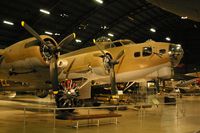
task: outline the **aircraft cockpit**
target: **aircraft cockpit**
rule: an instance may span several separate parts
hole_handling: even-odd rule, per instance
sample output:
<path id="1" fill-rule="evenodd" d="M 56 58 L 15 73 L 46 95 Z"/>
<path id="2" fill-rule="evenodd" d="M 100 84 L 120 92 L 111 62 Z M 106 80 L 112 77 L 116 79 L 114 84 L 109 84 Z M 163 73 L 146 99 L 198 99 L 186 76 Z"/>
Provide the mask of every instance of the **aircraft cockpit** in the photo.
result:
<path id="1" fill-rule="evenodd" d="M 105 44 L 105 49 L 116 47 L 119 47 L 125 45 L 131 44 L 135 44 L 133 41 L 129 40 L 125 39 L 127 40 L 121 40 L 113 41 L 113 42 L 106 45 Z"/>

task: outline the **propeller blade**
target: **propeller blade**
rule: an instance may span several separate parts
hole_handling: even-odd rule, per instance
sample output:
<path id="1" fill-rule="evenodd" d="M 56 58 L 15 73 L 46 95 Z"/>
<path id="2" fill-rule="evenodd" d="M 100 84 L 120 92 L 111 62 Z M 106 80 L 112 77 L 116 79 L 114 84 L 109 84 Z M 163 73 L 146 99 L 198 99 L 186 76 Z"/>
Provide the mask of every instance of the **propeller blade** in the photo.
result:
<path id="1" fill-rule="evenodd" d="M 118 63 L 117 60 L 119 60 L 124 54 L 124 50 L 120 51 L 118 55 L 116 56 L 115 60 L 113 60 L 110 58 L 111 57 L 107 55 L 99 45 L 96 41 L 97 40 L 93 39 L 93 42 L 101 52 L 105 58 L 106 57 L 109 61 L 110 71 L 110 75 L 111 89 L 111 94 L 113 95 L 117 94 L 116 80 L 114 66 Z M 113 42 L 108 42 L 111 43 Z"/>
<path id="2" fill-rule="evenodd" d="M 125 52 L 123 51 L 125 50 L 123 50 L 119 52 L 115 59 L 117 61 L 123 56 Z"/>
<path id="3" fill-rule="evenodd" d="M 51 58 L 50 65 L 50 79 L 52 83 L 53 90 L 56 91 L 59 89 L 58 73 L 57 59 L 55 56 Z"/>
<path id="4" fill-rule="evenodd" d="M 105 53 L 96 41 L 97 40 L 93 39 L 93 42 L 101 52 L 103 55 L 107 57 L 106 53 Z"/>
<path id="5" fill-rule="evenodd" d="M 74 63 L 75 59 L 75 57 L 70 64 L 67 70 L 66 71 L 66 78 L 68 78 L 69 72 L 71 69 Z"/>
<path id="6" fill-rule="evenodd" d="M 27 24 L 23 21 L 21 23 L 22 27 L 23 27 L 32 35 L 43 44 L 46 44 L 46 42 L 40 37 L 38 33 L 34 30 Z"/>
<path id="7" fill-rule="evenodd" d="M 111 94 L 113 95 L 117 94 L 116 80 L 114 68 L 114 64 L 112 64 L 110 68 L 110 75 L 111 89 Z"/>
<path id="8" fill-rule="evenodd" d="M 61 47 L 65 44 L 69 44 L 70 42 L 76 38 L 76 34 L 74 33 L 71 34 L 66 37 L 60 42 L 58 46 Z"/>

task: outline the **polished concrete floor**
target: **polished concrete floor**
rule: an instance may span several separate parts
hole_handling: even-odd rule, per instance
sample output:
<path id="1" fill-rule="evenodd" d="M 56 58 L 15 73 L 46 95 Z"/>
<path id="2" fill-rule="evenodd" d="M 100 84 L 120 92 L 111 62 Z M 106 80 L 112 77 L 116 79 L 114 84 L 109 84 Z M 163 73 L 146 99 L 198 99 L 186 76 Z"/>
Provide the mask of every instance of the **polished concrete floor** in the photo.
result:
<path id="1" fill-rule="evenodd" d="M 157 106 L 140 110 L 133 109 L 134 105 L 128 105 L 128 110 L 123 110 L 117 111 L 123 116 L 118 119 L 119 121 L 118 125 L 112 124 L 96 126 L 85 127 L 81 127 L 78 129 L 70 127 L 69 125 L 72 124 L 72 121 L 62 120 L 54 120 L 54 116 L 53 112 L 50 108 L 54 106 L 53 104 L 53 100 L 48 98 L 42 100 L 32 97 L 19 97 L 12 100 L 0 100 L 0 133 L 64 133 L 194 133 L 200 130 L 200 96 L 184 96 L 183 98 L 179 98 L 176 105 L 165 105 L 161 104 Z M 75 112 L 80 113 L 97 113 L 108 112 L 108 109 L 80 109 Z M 23 107 L 27 110 L 25 112 Z M 102 120 L 105 121 L 110 121 L 108 120 Z"/>

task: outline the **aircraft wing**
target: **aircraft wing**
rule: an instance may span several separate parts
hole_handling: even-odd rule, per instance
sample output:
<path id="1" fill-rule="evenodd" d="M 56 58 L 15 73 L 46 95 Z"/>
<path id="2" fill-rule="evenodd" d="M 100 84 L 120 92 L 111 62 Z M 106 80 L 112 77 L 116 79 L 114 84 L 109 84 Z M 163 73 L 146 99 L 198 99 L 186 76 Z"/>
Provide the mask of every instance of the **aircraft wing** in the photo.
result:
<path id="1" fill-rule="evenodd" d="M 3 55 L 4 51 L 4 49 L 0 49 L 0 55 Z"/>

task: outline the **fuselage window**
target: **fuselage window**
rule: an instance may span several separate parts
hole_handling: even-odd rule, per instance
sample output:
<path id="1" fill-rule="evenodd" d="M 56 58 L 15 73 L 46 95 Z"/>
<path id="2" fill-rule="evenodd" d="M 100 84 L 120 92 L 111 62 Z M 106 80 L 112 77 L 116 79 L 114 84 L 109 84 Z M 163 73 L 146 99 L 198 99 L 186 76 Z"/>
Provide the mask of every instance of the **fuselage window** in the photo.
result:
<path id="1" fill-rule="evenodd" d="M 143 47 L 143 51 L 142 55 L 145 56 L 150 56 L 152 53 L 152 48 L 150 47 Z"/>
<path id="2" fill-rule="evenodd" d="M 140 57 L 140 52 L 135 52 L 134 55 L 134 57 Z"/>
<path id="3" fill-rule="evenodd" d="M 166 50 L 164 49 L 160 49 L 159 52 L 159 54 L 165 54 L 166 52 Z"/>

